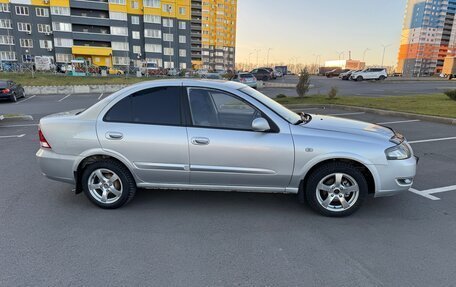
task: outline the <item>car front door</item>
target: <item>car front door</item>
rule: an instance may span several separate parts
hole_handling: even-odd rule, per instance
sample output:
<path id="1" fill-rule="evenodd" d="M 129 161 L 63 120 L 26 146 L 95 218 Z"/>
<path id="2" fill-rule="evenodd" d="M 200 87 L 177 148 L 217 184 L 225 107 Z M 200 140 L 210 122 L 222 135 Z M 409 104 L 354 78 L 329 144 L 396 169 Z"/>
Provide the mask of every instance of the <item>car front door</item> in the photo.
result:
<path id="1" fill-rule="evenodd" d="M 188 87 L 187 92 L 191 123 L 188 129 L 188 133 L 190 164 L 190 184 L 195 185 L 208 185 L 225 189 L 233 187 L 259 188 L 261 190 L 283 191 L 290 181 L 293 168 L 294 156 L 294 148 L 290 131 L 288 127 L 279 131 L 274 122 L 269 119 L 272 130 L 265 132 L 257 132 L 252 130 L 252 121 L 259 117 L 267 117 L 264 113 L 238 96 L 222 91 L 204 88 Z"/>
<path id="2" fill-rule="evenodd" d="M 103 149 L 123 157 L 131 163 L 137 176 L 144 182 L 157 185 L 188 184 L 189 180 L 189 163 L 187 133 L 186 128 L 183 124 L 181 109 L 182 91 L 182 86 L 171 86 L 165 87 L 151 88 L 139 91 L 125 97 L 111 106 L 107 112 L 98 120 L 97 127 L 98 138 Z"/>

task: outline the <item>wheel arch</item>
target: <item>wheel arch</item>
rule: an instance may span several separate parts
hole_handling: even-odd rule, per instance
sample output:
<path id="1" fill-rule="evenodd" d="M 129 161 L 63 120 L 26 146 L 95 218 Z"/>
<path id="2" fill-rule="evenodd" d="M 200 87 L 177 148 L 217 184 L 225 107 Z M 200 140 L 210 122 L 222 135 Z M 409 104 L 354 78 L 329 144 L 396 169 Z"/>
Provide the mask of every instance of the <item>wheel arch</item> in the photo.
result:
<path id="1" fill-rule="evenodd" d="M 336 157 L 338 158 L 325 159 L 318 162 L 314 164 L 309 168 L 300 182 L 298 192 L 298 197 L 300 202 L 304 202 L 305 195 L 305 188 L 307 181 L 309 177 L 315 170 L 324 165 L 337 162 L 342 162 L 347 163 L 352 165 L 362 172 L 365 177 L 368 184 L 368 194 L 374 194 L 376 189 L 376 180 L 373 171 L 365 164 L 360 161 L 353 159 L 340 157 Z"/>

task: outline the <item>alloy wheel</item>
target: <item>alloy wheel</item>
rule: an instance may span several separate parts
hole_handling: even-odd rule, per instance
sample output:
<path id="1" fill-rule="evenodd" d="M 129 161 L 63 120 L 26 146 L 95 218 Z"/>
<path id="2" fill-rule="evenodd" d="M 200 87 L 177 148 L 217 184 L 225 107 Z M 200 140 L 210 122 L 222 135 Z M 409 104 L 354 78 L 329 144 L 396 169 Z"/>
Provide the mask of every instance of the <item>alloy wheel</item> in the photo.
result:
<path id="1" fill-rule="evenodd" d="M 108 169 L 102 168 L 93 171 L 89 177 L 88 182 L 88 188 L 91 195 L 94 199 L 101 203 L 107 204 L 111 204 L 119 200 L 122 194 L 123 188 L 122 182 L 119 176 L 114 172 Z"/>
<path id="2" fill-rule="evenodd" d="M 359 195 L 359 188 L 358 184 L 355 179 L 347 174 L 343 173 L 333 173 L 326 176 L 318 183 L 316 190 L 316 197 L 320 205 L 324 208 L 329 211 L 335 212 L 339 212 L 347 210 L 351 208 L 357 202 Z"/>

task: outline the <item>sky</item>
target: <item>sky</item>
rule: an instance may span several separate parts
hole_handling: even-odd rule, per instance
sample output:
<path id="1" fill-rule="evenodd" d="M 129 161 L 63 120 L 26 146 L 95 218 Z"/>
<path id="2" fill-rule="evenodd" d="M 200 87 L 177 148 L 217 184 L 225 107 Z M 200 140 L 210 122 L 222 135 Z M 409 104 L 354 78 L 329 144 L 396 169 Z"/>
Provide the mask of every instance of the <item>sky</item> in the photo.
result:
<path id="1" fill-rule="evenodd" d="M 348 51 L 351 51 L 352 59 L 362 60 L 364 51 L 369 49 L 365 54 L 365 59 L 368 65 L 381 65 L 383 50 L 382 45 L 391 45 L 386 48 L 384 64 L 390 66 L 397 64 L 397 56 L 405 9 L 406 0 L 279 0 L 238 0 L 236 55 L 236 63 L 248 63 L 249 53 L 251 63 L 256 64 L 258 51 L 259 65 L 266 63 L 269 49 L 269 63 L 276 63 L 281 62 L 288 63 L 296 61 L 303 64 L 312 64 L 317 62 L 317 55 L 321 55 L 321 65 L 326 60 L 348 59 Z"/>

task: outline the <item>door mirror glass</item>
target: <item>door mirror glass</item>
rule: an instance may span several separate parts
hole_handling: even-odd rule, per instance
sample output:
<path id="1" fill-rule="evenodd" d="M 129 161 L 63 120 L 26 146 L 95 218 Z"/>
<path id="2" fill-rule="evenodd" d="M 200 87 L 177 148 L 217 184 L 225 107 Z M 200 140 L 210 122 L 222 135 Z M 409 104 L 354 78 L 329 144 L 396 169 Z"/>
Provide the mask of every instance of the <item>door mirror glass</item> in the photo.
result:
<path id="1" fill-rule="evenodd" d="M 268 122 L 265 118 L 261 118 L 261 117 L 253 120 L 252 125 L 252 130 L 254 131 L 263 132 L 268 131 L 270 130 L 270 126 Z"/>

